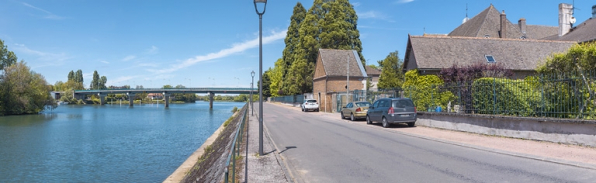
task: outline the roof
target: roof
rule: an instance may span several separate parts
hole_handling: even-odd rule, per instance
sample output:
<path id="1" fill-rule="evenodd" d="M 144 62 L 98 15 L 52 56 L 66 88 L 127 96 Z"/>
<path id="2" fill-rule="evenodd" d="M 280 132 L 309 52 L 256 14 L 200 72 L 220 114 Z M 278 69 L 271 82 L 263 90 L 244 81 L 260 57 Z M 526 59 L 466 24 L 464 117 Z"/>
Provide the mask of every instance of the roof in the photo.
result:
<path id="1" fill-rule="evenodd" d="M 560 37 L 558 37 L 554 40 L 567 41 L 574 41 L 582 43 L 583 42 L 595 41 L 596 39 L 596 20 L 595 18 L 591 18 L 579 24 L 576 27 L 572 28 L 570 32 Z"/>
<path id="2" fill-rule="evenodd" d="M 368 77 L 360 59 L 357 52 L 354 50 L 346 50 L 324 49 L 319 49 L 319 55 L 321 59 L 325 71 L 325 75 L 330 76 L 345 76 L 348 74 L 346 70 L 347 68 L 347 63 L 349 63 L 349 76 L 355 76 Z"/>
<path id="3" fill-rule="evenodd" d="M 558 30 L 559 28 L 555 26 L 532 25 L 526 25 L 526 37 L 530 39 L 543 39 L 550 36 L 558 36 Z M 516 26 L 519 26 L 517 23 Z"/>
<path id="4" fill-rule="evenodd" d="M 501 13 L 491 4 L 488 8 L 484 10 L 477 15 L 472 18 L 459 26 L 447 35 L 450 36 L 476 37 L 484 37 L 487 35 L 493 38 L 499 38 L 500 26 L 500 17 Z M 506 38 L 519 38 L 523 35 L 519 29 L 519 27 L 514 25 L 507 19 L 507 34 Z"/>
<path id="5" fill-rule="evenodd" d="M 478 14 L 471 19 L 462 24 L 452 31 L 448 36 L 477 37 L 484 37 L 487 35 L 492 38 L 499 38 L 500 32 L 500 17 L 501 13 L 491 4 L 489 7 Z M 533 25 L 526 25 L 526 30 L 525 37 L 531 39 L 542 39 L 546 37 L 558 34 L 558 27 L 549 26 Z M 513 24 L 507 18 L 506 23 L 507 34 L 505 38 L 516 39 L 520 38 L 525 35 L 521 30 L 519 24 Z"/>
<path id="6" fill-rule="evenodd" d="M 380 69 L 376 69 L 371 67 L 367 65 L 368 66 L 365 66 L 366 71 L 367 75 L 372 76 L 380 76 L 381 72 L 381 70 Z"/>
<path id="7" fill-rule="evenodd" d="M 418 69 L 427 70 L 436 70 L 450 67 L 455 64 L 460 65 L 470 65 L 476 63 L 488 63 L 484 55 L 492 55 L 497 62 L 503 64 L 506 68 L 514 70 L 533 70 L 549 56 L 556 52 L 564 52 L 576 42 L 566 41 L 552 41 L 524 39 L 526 40 L 516 39 L 486 38 L 458 37 L 450 37 L 440 36 L 436 37 L 422 36 L 409 36 L 408 45 L 404 62 L 404 70 L 412 57 L 415 62 L 409 64 L 416 64 Z"/>

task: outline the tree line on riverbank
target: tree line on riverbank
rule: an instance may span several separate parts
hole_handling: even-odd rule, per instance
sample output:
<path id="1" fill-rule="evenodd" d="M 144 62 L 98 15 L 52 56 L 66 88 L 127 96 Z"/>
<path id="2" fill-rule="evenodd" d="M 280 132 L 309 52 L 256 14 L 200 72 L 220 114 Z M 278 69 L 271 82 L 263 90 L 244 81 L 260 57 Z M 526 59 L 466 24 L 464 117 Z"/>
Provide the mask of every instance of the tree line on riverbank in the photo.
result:
<path id="1" fill-rule="evenodd" d="M 46 81 L 42 75 L 31 70 L 24 60 L 18 61 L 18 58 L 13 51 L 9 51 L 3 40 L 0 40 L 0 69 L 2 72 L 0 75 L 0 115 L 8 115 L 33 114 L 38 113 L 46 109 L 55 109 L 57 106 L 50 94 L 52 87 Z"/>

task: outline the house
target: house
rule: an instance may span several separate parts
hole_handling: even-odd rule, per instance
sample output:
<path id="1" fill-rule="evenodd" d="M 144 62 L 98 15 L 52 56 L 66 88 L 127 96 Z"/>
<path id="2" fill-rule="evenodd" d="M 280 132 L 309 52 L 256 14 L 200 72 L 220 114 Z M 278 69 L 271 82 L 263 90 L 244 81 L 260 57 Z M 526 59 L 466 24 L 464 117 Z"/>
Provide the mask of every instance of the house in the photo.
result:
<path id="1" fill-rule="evenodd" d="M 519 79 L 535 73 L 535 69 L 554 53 L 565 52 L 575 43 L 594 39 L 596 22 L 589 20 L 574 28 L 571 28 L 573 6 L 563 3 L 559 5 L 559 26 L 556 27 L 526 24 L 526 19 L 522 18 L 515 25 L 507 19 L 505 12 L 500 13 L 492 4 L 487 8 L 471 19 L 464 18 L 464 22 L 446 36 L 413 36 L 409 35 L 403 67 L 404 72 L 417 68 L 421 74 L 438 74 L 442 68 L 447 68 L 455 65 L 464 66 L 479 63 L 499 63 L 512 70 L 515 78 Z"/>
<path id="2" fill-rule="evenodd" d="M 352 50 L 319 49 L 318 57 L 316 62 L 313 80 L 313 97 L 319 101 L 320 111 L 329 112 L 336 112 L 341 106 L 346 104 L 346 94 L 347 90 L 365 90 L 366 88 L 365 84 L 368 77 L 357 51 Z"/>
<path id="3" fill-rule="evenodd" d="M 371 91 L 378 91 L 378 84 L 381 72 L 381 70 L 380 69 L 376 69 L 369 66 L 365 66 L 366 73 L 369 77 L 370 78 L 371 86 L 368 90 Z"/>
<path id="4" fill-rule="evenodd" d="M 148 99 L 156 100 L 160 100 L 163 99 L 163 94 L 161 93 L 148 93 L 147 96 Z"/>
<path id="5" fill-rule="evenodd" d="M 577 42 L 569 41 L 553 41 L 545 40 L 488 38 L 466 37 L 434 36 L 409 36 L 403 68 L 405 72 L 414 69 L 418 69 L 421 74 L 438 74 L 442 68 L 448 68 L 455 64 L 460 66 L 471 65 L 477 63 L 501 63 L 507 68 L 512 70 L 514 74 L 514 78 L 523 78 L 534 73 L 536 68 L 546 60 L 552 53 L 564 52 Z"/>
<path id="6" fill-rule="evenodd" d="M 513 24 L 508 20 L 504 11 L 501 13 L 491 4 L 490 6 L 469 20 L 464 19 L 464 22 L 451 32 L 447 36 L 472 37 L 501 38 L 516 39 L 542 39 L 550 36 L 557 35 L 559 28 L 553 26 L 531 25 L 526 25 L 526 18 L 521 18 L 518 22 L 518 24 Z"/>

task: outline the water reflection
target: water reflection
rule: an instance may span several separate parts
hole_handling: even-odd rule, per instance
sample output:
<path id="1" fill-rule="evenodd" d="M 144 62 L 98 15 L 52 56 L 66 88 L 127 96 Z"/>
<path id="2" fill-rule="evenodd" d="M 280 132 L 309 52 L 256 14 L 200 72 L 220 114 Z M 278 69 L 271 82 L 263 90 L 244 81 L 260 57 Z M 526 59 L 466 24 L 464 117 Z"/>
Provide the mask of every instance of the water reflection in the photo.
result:
<path id="1" fill-rule="evenodd" d="M 170 104 L 170 108 L 164 108 L 164 105 L 144 104 L 133 107 L 127 105 L 103 105 L 61 106 L 53 111 L 38 115 L 8 116 L 0 117 L 0 182 L 90 182 L 143 182 L 161 182 L 172 172 L 214 132 L 231 114 L 231 109 L 235 106 L 242 106 L 244 103 L 222 102 L 215 105 L 213 110 L 209 110 L 209 102 L 198 102 L 194 104 Z"/>

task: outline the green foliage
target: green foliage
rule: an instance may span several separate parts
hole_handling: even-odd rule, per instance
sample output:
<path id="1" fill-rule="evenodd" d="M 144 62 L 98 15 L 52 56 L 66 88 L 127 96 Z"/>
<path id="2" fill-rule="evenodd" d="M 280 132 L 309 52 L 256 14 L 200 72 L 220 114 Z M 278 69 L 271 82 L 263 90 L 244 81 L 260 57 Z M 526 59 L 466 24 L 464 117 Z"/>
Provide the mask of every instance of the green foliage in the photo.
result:
<path id="1" fill-rule="evenodd" d="M 235 105 L 231 112 L 234 113 L 235 113 L 239 110 L 238 109 Z"/>
<path id="2" fill-rule="evenodd" d="M 586 111 L 590 112 L 593 118 L 596 100 L 594 96 L 596 96 L 596 80 L 595 82 L 596 70 L 596 42 L 591 43 L 577 44 L 571 47 L 567 52 L 555 54 L 551 57 L 547 59 L 546 63 L 538 68 L 537 71 L 543 81 L 555 80 L 559 82 L 544 82 L 542 88 L 545 100 L 549 102 L 546 106 L 547 112 L 558 112 L 556 106 L 572 106 L 568 111 L 573 115 L 565 114 L 559 115 L 554 117 L 573 117 L 577 118 L 584 117 Z M 556 101 L 557 104 L 549 103 Z"/>
<path id="3" fill-rule="evenodd" d="M 276 96 L 280 96 L 282 83 L 284 68 L 285 68 L 284 61 L 285 60 L 279 59 L 275 62 L 275 66 L 272 70 L 271 68 L 266 72 L 270 80 L 269 91 L 271 92 L 271 96 L 276 97 Z"/>
<path id="4" fill-rule="evenodd" d="M 93 77 L 90 85 L 90 89 L 94 90 L 98 90 L 107 89 L 106 85 L 107 79 L 105 76 L 101 76 L 101 78 L 96 70 L 95 70 L 93 74 Z M 82 77 L 80 80 L 82 81 Z M 82 70 L 81 73 L 82 75 Z M 78 71 L 77 72 L 78 74 Z"/>
<path id="5" fill-rule="evenodd" d="M 380 76 L 378 84 L 378 89 L 389 89 L 398 88 L 402 86 L 404 81 L 404 75 L 402 69 L 403 61 L 400 60 L 398 56 L 398 51 L 390 53 L 385 59 L 379 62 L 383 69 Z"/>
<path id="6" fill-rule="evenodd" d="M 286 46 L 283 51 L 281 64 L 276 63 L 274 70 L 280 70 L 282 79 L 287 77 L 290 68 L 294 61 L 295 56 L 300 40 L 300 36 L 299 29 L 301 24 L 304 20 L 307 12 L 300 2 L 297 2 L 294 8 L 293 13 L 290 19 L 290 24 L 288 28 L 287 33 L 285 40 L 285 44 Z M 272 92 L 272 96 L 277 95 L 282 88 L 284 84 L 280 81 L 275 84 L 278 84 L 278 88 Z"/>
<path id="7" fill-rule="evenodd" d="M 269 75 L 269 70 L 268 70 L 263 73 L 263 84 L 262 93 L 264 98 L 270 97 L 271 95 L 270 89 L 271 81 Z M 257 81 L 256 84 L 257 88 L 259 87 L 260 83 L 260 81 Z M 256 94 L 258 95 L 258 91 Z"/>
<path id="8" fill-rule="evenodd" d="M 446 109 L 448 102 L 456 98 L 451 92 L 440 89 L 443 84 L 443 82 L 438 76 L 434 75 L 425 75 L 423 76 L 419 75 L 418 70 L 411 70 L 405 73 L 405 81 L 402 87 L 404 90 L 404 96 L 412 99 L 419 112 L 420 111 L 425 111 L 429 109 L 433 109 L 434 107 L 439 106 Z"/>
<path id="9" fill-rule="evenodd" d="M 50 95 L 50 89 L 44 77 L 40 74 L 31 71 L 24 61 L 21 61 L 4 68 L 4 74 L 0 83 L 1 88 L 0 95 L 0 106 L 2 106 L 2 110 L 0 114 L 7 114 L 11 115 L 18 114 L 33 114 L 41 112 L 49 105 L 51 109 L 56 107 L 56 103 Z"/>
<path id="10" fill-rule="evenodd" d="M 530 81 L 526 82 L 521 80 L 515 80 L 499 78 L 481 78 L 476 80 L 475 80 L 472 86 L 472 92 L 473 104 L 475 112 L 482 114 L 499 114 L 506 115 L 529 116 L 535 116 L 537 111 L 540 111 L 541 103 L 541 94 L 532 88 L 532 83 L 535 81 Z"/>
<path id="11" fill-rule="evenodd" d="M 18 58 L 16 56 L 13 51 L 8 51 L 7 46 L 4 45 L 4 41 L 2 40 L 0 40 L 0 70 L 2 70 L 5 68 L 17 63 Z"/>

